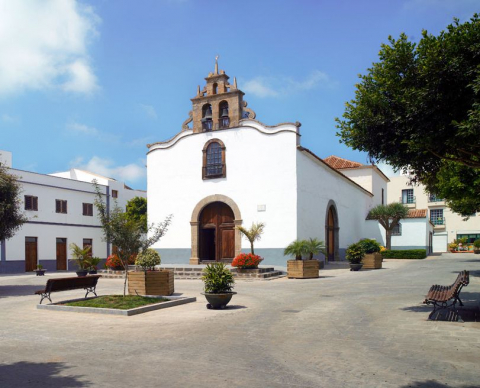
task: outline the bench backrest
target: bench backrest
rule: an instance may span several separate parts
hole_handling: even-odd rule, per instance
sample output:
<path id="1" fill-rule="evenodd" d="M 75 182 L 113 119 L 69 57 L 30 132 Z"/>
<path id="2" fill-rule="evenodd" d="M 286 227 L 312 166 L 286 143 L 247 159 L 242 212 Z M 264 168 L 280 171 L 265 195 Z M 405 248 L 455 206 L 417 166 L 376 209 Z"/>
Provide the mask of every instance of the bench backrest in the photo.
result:
<path id="1" fill-rule="evenodd" d="M 61 278 L 49 279 L 45 288 L 46 292 L 65 291 L 70 290 L 87 288 L 91 287 L 95 287 L 101 275 L 95 275 L 91 276 L 79 277 Z"/>
<path id="2" fill-rule="evenodd" d="M 459 273 L 456 280 L 448 290 L 447 295 L 449 299 L 453 298 L 454 297 L 458 294 L 462 287 L 468 285 L 469 283 L 469 272 L 464 270 Z"/>

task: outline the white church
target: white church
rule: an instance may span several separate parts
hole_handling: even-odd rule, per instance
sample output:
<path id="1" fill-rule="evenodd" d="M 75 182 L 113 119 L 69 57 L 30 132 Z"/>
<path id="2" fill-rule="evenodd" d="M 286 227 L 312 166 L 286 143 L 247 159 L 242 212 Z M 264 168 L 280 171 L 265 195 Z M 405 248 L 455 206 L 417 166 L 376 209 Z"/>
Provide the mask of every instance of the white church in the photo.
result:
<path id="1" fill-rule="evenodd" d="M 241 225 L 248 227 L 254 222 L 264 222 L 266 226 L 264 234 L 256 246 L 255 252 L 265 258 L 264 264 L 285 265 L 287 258 L 283 256 L 284 248 L 296 239 L 317 238 L 326 242 L 328 255 L 320 260 L 336 261 L 344 259 L 346 247 L 362 238 L 375 238 L 383 244 L 384 232 L 376 221 L 366 221 L 369 210 L 379 204 L 386 203 L 387 184 L 390 180 L 375 166 L 365 166 L 334 157 L 323 159 L 301 145 L 300 123 L 284 123 L 268 126 L 255 119 L 256 115 L 247 105 L 242 91 L 237 88 L 236 78 L 232 84 L 223 70 L 219 72 L 217 63 L 214 72 L 205 77 L 206 85 L 191 99 L 193 107 L 180 132 L 169 140 L 148 145 L 147 161 L 148 199 L 148 222 L 161 222 L 168 214 L 173 214 L 173 221 L 167 234 L 155 246 L 166 262 L 198 264 L 216 261 L 229 262 L 242 251 L 249 252 L 249 244 L 235 227 Z M 429 248 L 425 233 L 414 247 Z M 429 219 L 412 215 L 413 222 L 416 218 L 428 229 Z"/>

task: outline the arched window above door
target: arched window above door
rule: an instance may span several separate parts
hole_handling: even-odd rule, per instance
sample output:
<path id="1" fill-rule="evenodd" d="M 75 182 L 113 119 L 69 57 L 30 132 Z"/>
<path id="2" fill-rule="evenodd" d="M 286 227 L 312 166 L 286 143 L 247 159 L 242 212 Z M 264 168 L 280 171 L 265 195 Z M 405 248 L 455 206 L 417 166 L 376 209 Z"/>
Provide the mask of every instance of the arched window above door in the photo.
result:
<path id="1" fill-rule="evenodd" d="M 226 177 L 226 158 L 225 151 L 226 149 L 224 144 L 221 140 L 217 139 L 212 139 L 205 144 L 203 151 L 202 179 L 207 179 L 222 178 Z"/>

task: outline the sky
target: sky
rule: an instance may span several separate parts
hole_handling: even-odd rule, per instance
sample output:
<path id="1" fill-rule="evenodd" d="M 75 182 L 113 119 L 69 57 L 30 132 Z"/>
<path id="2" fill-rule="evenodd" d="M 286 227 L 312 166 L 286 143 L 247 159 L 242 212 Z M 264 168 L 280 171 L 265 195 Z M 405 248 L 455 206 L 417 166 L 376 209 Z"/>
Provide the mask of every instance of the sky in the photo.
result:
<path id="1" fill-rule="evenodd" d="M 146 189 L 146 144 L 169 139 L 179 131 L 191 108 L 191 99 L 196 95 L 197 85 L 204 86 L 206 75 L 214 70 L 215 56 L 219 54 L 219 66 L 232 78 L 237 77 L 238 86 L 245 94 L 244 98 L 262 123 L 273 125 L 283 122 L 301 122 L 301 144 L 323 158 L 332 155 L 367 164 L 367 154 L 352 150 L 339 142 L 334 118 L 343 115 L 345 103 L 353 98 L 359 74 L 366 74 L 372 63 L 377 61 L 381 43 L 387 43 L 389 34 L 396 39 L 403 31 L 414 41 L 419 41 L 423 29 L 436 35 L 456 18 L 464 23 L 480 10 L 479 0 L 265 0 L 261 1 L 195 0 L 0 0 L 0 149 L 13 152 L 13 168 L 45 174 L 79 168 L 118 179 L 135 188 Z M 388 174 L 393 174 L 387 166 L 380 166 Z"/>

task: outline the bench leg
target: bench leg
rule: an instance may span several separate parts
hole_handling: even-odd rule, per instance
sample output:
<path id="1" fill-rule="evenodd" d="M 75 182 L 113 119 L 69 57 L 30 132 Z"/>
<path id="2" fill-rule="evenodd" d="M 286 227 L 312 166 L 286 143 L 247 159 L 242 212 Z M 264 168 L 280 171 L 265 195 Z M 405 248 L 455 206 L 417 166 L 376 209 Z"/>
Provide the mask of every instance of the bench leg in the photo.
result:
<path id="1" fill-rule="evenodd" d="M 52 301 L 50 297 L 50 293 L 42 293 L 41 298 L 40 304 L 42 304 L 43 301 L 46 297 L 50 302 L 51 304 L 52 302 Z"/>
<path id="2" fill-rule="evenodd" d="M 85 288 L 86 292 L 87 290 L 85 297 L 86 299 L 89 293 L 93 293 L 96 297 L 97 296 L 96 291 L 96 287 L 92 287 L 88 288 Z"/>

